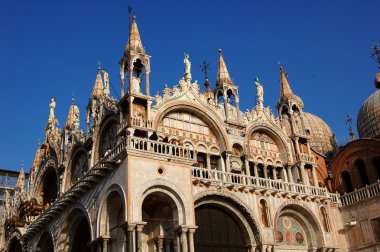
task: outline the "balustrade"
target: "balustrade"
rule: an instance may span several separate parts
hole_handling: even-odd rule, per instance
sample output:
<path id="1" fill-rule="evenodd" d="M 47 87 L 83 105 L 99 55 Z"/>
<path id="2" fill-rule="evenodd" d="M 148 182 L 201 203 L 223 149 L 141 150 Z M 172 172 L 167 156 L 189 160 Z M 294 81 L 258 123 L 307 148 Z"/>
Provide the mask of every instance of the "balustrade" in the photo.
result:
<path id="1" fill-rule="evenodd" d="M 263 190 L 268 190 L 285 194 L 290 193 L 297 195 L 301 195 L 313 197 L 326 198 L 332 198 L 332 202 L 339 203 L 339 197 L 334 194 L 330 194 L 326 188 L 310 186 L 282 181 L 283 180 L 275 180 L 232 173 L 224 172 L 216 170 L 202 168 L 192 167 L 192 175 L 194 180 L 198 180 L 211 182 L 222 183 L 226 185 L 231 185 L 239 187 L 243 186 L 250 187 L 254 189 Z"/>
<path id="2" fill-rule="evenodd" d="M 365 187 L 346 194 L 341 196 L 340 199 L 342 203 L 343 206 L 354 204 L 354 203 L 368 199 L 378 196 L 380 196 L 380 181 L 379 181 L 374 184 Z"/>
<path id="3" fill-rule="evenodd" d="M 138 150 L 144 152 L 152 153 L 168 157 L 180 158 L 182 160 L 195 161 L 194 151 L 182 146 L 161 142 L 145 139 L 133 137 L 128 137 L 127 148 L 131 150 Z"/>

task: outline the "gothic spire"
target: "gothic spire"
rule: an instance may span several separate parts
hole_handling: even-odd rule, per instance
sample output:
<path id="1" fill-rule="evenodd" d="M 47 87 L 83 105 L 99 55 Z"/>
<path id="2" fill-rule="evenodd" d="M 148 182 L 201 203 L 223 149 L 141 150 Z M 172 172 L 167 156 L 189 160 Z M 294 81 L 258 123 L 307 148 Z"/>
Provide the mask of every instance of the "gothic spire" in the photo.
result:
<path id="1" fill-rule="evenodd" d="M 98 68 L 98 71 L 96 79 L 92 93 L 92 96 L 95 97 L 101 97 L 103 94 L 103 86 L 101 74 L 101 70 L 102 69 Z"/>
<path id="2" fill-rule="evenodd" d="M 293 94 L 293 93 L 291 89 L 286 75 L 282 64 L 280 64 L 280 86 L 281 90 L 280 91 L 281 97 L 287 96 L 288 95 Z"/>
<path id="3" fill-rule="evenodd" d="M 130 51 L 130 50 L 134 51 L 138 51 L 144 53 L 145 53 L 140 36 L 137 25 L 136 20 L 136 16 L 133 17 L 133 22 L 130 29 L 130 32 L 126 49 L 126 51 Z"/>
<path id="4" fill-rule="evenodd" d="M 15 188 L 19 190 L 23 193 L 24 191 L 25 193 L 25 178 L 24 165 L 22 161 L 21 166 L 20 172 L 19 174 Z"/>
<path id="5" fill-rule="evenodd" d="M 233 85 L 233 83 L 228 72 L 224 59 L 222 53 L 222 49 L 219 48 L 219 62 L 218 66 L 217 79 L 216 84 L 217 86 L 224 83 L 228 84 Z"/>
<path id="6" fill-rule="evenodd" d="M 65 128 L 73 130 L 79 130 L 79 110 L 77 106 L 76 106 L 74 102 L 74 98 L 72 98 L 72 103 L 70 107 L 66 122 L 65 127 Z"/>

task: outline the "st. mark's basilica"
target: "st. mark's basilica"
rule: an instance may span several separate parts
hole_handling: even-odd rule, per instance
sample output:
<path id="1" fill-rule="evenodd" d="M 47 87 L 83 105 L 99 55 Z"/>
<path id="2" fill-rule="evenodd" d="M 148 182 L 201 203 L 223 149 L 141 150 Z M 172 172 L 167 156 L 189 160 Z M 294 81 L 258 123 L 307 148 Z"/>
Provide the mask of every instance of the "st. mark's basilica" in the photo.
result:
<path id="1" fill-rule="evenodd" d="M 55 109 L 59 102 L 52 98 L 43 142 L 36 151 L 34 161 L 27 175 L 22 167 L 14 188 L 5 188 L 1 211 L 0 250 L 14 252 L 26 251 L 61 252 L 65 251 L 184 252 L 365 251 L 380 251 L 380 89 L 376 90 L 363 104 L 358 113 L 358 139 L 353 139 L 343 146 L 338 146 L 331 128 L 320 118 L 304 110 L 304 100 L 293 92 L 282 65 L 279 70 L 279 96 L 275 111 L 265 106 L 263 85 L 256 79 L 256 103 L 254 109 L 240 110 L 238 86 L 230 77 L 224 56 L 228 54 L 220 49 L 216 81 L 205 78 L 205 89 L 192 79 L 190 56 L 185 54 L 183 76 L 174 87 L 165 86 L 161 93 L 150 94 L 150 57 L 144 48 L 135 17 L 130 28 L 130 34 L 120 61 L 121 98 L 117 100 L 110 96 L 109 73 L 99 67 L 84 116 L 86 125 L 80 125 L 80 111 L 73 100 L 63 127 L 58 128 Z M 380 88 L 380 72 L 375 77 L 375 86 Z M 373 54 L 379 57 L 380 50 L 375 45 Z"/>

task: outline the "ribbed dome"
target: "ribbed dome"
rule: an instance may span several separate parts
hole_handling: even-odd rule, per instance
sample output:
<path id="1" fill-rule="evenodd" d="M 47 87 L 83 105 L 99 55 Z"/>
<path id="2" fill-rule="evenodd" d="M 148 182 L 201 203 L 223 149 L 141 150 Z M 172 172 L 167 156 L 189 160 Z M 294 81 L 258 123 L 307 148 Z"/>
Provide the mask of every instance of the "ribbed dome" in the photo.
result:
<path id="1" fill-rule="evenodd" d="M 320 118 L 310 113 L 304 112 L 303 114 L 303 118 L 305 129 L 310 132 L 311 140 L 311 146 L 321 153 L 326 154 L 331 151 L 335 148 L 333 147 L 337 145 L 335 140 L 334 135 L 329 126 Z"/>
<path id="2" fill-rule="evenodd" d="M 364 138 L 366 137 L 371 138 L 380 136 L 380 89 L 378 89 L 370 96 L 366 100 L 361 107 L 358 114 L 357 125 L 358 130 L 360 138 Z"/>

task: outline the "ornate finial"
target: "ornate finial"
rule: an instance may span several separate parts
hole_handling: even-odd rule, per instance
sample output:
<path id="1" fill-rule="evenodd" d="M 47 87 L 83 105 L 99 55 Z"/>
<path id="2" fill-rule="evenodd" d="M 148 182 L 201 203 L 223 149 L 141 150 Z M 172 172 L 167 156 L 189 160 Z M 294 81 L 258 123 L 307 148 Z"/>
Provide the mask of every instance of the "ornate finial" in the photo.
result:
<path id="1" fill-rule="evenodd" d="M 208 74 L 207 76 L 208 70 L 210 70 L 210 65 L 205 59 L 202 64 L 201 66 L 200 64 L 201 71 L 204 72 L 205 78 L 206 79 L 208 78 Z"/>
<path id="2" fill-rule="evenodd" d="M 345 121 L 347 126 L 349 129 L 349 134 L 351 138 L 351 141 L 355 140 L 354 132 L 352 128 L 352 116 L 350 114 L 346 113 L 345 117 Z"/>
<path id="3" fill-rule="evenodd" d="M 21 165 L 21 169 L 25 168 L 24 167 L 24 161 L 22 160 L 20 161 Z"/>
<path id="4" fill-rule="evenodd" d="M 133 21 L 136 22 L 136 17 L 135 12 L 133 16 Z"/>
<path id="5" fill-rule="evenodd" d="M 378 43 L 374 42 L 372 46 L 371 55 L 372 58 L 376 60 L 379 65 L 378 67 L 380 68 L 380 50 L 379 45 Z"/>
<path id="6" fill-rule="evenodd" d="M 99 60 L 97 60 L 98 68 L 98 70 L 101 70 L 101 65 Z"/>
<path id="7" fill-rule="evenodd" d="M 218 51 L 221 55 L 222 53 L 222 48 L 219 48 Z"/>
<path id="8" fill-rule="evenodd" d="M 73 105 L 75 104 L 74 93 L 72 93 L 71 102 L 72 106 Z"/>

